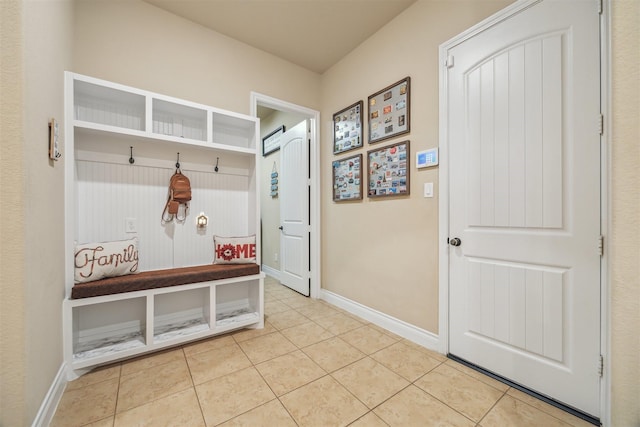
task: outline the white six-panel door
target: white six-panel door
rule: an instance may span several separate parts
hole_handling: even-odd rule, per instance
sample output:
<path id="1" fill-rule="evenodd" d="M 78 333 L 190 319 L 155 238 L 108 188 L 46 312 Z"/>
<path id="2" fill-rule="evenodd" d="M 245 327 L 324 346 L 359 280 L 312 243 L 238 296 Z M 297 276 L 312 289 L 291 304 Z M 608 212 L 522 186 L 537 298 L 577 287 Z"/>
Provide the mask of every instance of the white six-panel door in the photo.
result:
<path id="1" fill-rule="evenodd" d="M 310 294 L 309 276 L 309 185 L 308 166 L 309 150 L 307 126 L 307 122 L 303 121 L 283 134 L 281 141 L 280 157 L 281 163 L 280 190 L 281 242 L 281 283 L 297 291 L 306 296 Z"/>
<path id="2" fill-rule="evenodd" d="M 600 257 L 598 246 L 600 233 L 599 18 L 596 2 L 544 0 L 485 30 L 450 49 L 447 74 L 448 96 L 449 196 L 449 237 L 461 239 L 460 246 L 450 246 L 449 269 L 449 349 L 450 353 L 592 415 L 599 416 L 600 294 Z"/>

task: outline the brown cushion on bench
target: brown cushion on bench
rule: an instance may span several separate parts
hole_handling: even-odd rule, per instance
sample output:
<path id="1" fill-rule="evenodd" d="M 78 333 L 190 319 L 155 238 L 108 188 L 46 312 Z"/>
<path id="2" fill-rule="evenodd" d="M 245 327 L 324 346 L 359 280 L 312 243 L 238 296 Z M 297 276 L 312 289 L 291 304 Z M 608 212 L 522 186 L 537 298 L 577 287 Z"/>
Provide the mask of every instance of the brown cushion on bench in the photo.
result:
<path id="1" fill-rule="evenodd" d="M 251 264 L 215 264 L 141 272 L 137 274 L 107 278 L 95 281 L 75 284 L 72 289 L 71 298 L 75 299 L 91 297 L 158 288 L 237 277 L 260 274 L 260 266 L 252 262 Z"/>

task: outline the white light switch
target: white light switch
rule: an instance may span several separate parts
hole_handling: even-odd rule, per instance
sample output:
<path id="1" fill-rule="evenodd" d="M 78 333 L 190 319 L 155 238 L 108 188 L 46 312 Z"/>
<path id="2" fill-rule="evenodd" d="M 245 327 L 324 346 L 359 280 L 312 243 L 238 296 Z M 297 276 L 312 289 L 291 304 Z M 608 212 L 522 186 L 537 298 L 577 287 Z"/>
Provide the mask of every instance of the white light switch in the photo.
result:
<path id="1" fill-rule="evenodd" d="M 427 183 L 424 183 L 424 197 L 427 198 L 432 198 L 433 196 L 433 183 L 431 182 Z"/>

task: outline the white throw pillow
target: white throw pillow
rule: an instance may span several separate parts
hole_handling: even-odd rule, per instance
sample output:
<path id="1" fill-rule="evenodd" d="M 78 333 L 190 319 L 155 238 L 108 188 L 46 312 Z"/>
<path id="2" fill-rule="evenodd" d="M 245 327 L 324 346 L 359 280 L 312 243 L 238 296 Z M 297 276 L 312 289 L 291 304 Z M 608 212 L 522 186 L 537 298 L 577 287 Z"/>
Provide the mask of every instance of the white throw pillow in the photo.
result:
<path id="1" fill-rule="evenodd" d="M 80 283 L 93 281 L 108 277 L 113 277 L 138 273 L 138 242 L 137 238 L 126 240 L 109 242 L 89 243 L 76 245 L 74 258 L 75 262 L 75 271 L 74 278 L 76 283 Z"/>
<path id="2" fill-rule="evenodd" d="M 214 264 L 231 264 L 256 263 L 256 241 L 255 234 L 251 236 L 241 237 L 228 237 L 214 236 Z"/>

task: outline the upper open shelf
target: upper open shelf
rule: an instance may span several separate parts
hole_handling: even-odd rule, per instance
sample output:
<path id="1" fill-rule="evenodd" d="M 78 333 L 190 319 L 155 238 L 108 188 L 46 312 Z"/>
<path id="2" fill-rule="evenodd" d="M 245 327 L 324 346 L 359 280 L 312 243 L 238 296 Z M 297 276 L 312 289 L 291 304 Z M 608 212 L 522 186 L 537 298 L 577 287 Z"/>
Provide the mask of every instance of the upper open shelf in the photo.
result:
<path id="1" fill-rule="evenodd" d="M 67 78 L 71 79 L 73 90 L 73 108 L 74 126 L 79 127 L 175 142 L 180 142 L 248 154 L 256 154 L 258 133 L 257 127 L 258 119 L 253 117 L 129 87 L 98 79 L 73 73 L 67 73 Z"/>

